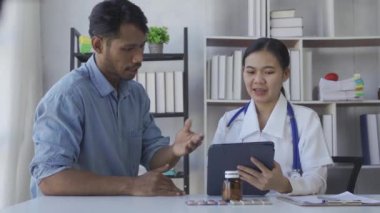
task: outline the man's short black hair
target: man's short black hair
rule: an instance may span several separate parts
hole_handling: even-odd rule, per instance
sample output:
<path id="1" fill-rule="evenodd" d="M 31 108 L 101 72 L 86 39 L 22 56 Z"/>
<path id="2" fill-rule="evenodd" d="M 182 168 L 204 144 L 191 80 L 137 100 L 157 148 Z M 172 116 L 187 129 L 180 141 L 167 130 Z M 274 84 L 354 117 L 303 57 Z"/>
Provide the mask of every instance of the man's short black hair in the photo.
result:
<path id="1" fill-rule="evenodd" d="M 98 3 L 93 9 L 89 18 L 90 23 L 89 30 L 89 34 L 91 37 L 95 36 L 112 37 L 117 36 L 121 25 L 126 23 L 133 24 L 137 27 L 144 33 L 148 33 L 147 19 L 141 9 L 136 5 L 127 0 L 105 0 L 105 1 Z"/>

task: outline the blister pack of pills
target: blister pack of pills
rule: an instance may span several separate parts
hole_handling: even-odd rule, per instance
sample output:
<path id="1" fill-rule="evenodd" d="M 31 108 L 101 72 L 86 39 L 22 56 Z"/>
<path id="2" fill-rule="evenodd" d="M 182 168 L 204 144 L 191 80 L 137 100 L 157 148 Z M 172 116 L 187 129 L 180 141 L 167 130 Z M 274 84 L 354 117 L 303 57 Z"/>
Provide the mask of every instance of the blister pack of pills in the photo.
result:
<path id="1" fill-rule="evenodd" d="M 235 201 L 231 200 L 230 202 L 227 202 L 222 200 L 204 199 L 206 200 L 199 199 L 201 200 L 187 200 L 186 203 L 187 205 L 192 206 L 200 206 L 219 205 L 271 205 L 272 203 L 269 199 L 265 198 L 257 198 L 253 199 L 246 199 L 238 201 Z"/>

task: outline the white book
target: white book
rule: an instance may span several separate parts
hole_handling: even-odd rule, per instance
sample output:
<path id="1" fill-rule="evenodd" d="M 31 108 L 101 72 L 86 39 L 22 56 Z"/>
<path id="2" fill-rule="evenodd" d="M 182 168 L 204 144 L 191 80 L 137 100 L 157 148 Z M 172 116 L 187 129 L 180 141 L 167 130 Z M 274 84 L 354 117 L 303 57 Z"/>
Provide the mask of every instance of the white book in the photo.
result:
<path id="1" fill-rule="evenodd" d="M 174 108 L 174 72 L 165 72 L 165 96 L 166 100 L 165 107 L 165 111 L 168 113 L 172 113 L 175 111 Z"/>
<path id="2" fill-rule="evenodd" d="M 233 87 L 233 99 L 237 100 L 241 100 L 242 98 L 242 51 L 240 50 L 236 50 L 234 51 L 233 60 L 233 69 L 234 75 L 233 80 L 234 78 Z"/>
<path id="3" fill-rule="evenodd" d="M 369 147 L 370 163 L 373 164 L 380 164 L 380 158 L 379 147 L 378 136 L 377 117 L 377 115 L 375 114 L 367 114 L 367 130 Z"/>
<path id="4" fill-rule="evenodd" d="M 144 88 L 145 90 L 146 88 L 146 73 L 144 72 L 138 72 L 137 79 L 137 80 Z"/>
<path id="5" fill-rule="evenodd" d="M 225 99 L 226 95 L 226 56 L 224 55 L 219 55 L 218 62 L 219 73 L 218 74 L 218 99 Z"/>
<path id="6" fill-rule="evenodd" d="M 261 2 L 261 9 L 260 13 L 261 17 L 260 19 L 261 23 L 261 28 L 260 32 L 261 32 L 260 36 L 262 37 L 266 37 L 266 33 L 267 17 L 266 19 L 267 15 L 266 13 L 267 7 L 267 0 L 260 0 Z"/>
<path id="7" fill-rule="evenodd" d="M 333 154 L 333 116 L 330 114 L 324 114 L 326 115 L 322 115 L 322 122 L 323 130 L 326 142 L 327 147 L 330 155 L 331 157 Z"/>
<path id="8" fill-rule="evenodd" d="M 165 87 L 165 76 L 164 72 L 157 72 L 156 75 L 156 112 L 159 113 L 165 113 L 165 101 L 166 103 L 165 96 L 165 92 L 166 88 Z"/>
<path id="9" fill-rule="evenodd" d="M 303 78 L 304 80 L 300 83 L 302 83 L 301 88 L 303 88 L 302 92 L 303 100 L 309 101 L 313 99 L 312 95 L 313 93 L 312 68 L 312 51 L 310 50 L 304 50 L 304 55 L 303 59 L 304 64 L 303 69 Z"/>
<path id="10" fill-rule="evenodd" d="M 174 101 L 175 105 L 174 106 L 175 112 L 184 112 L 184 96 L 183 91 L 184 93 L 183 86 L 183 72 L 179 71 L 175 71 L 174 74 Z"/>
<path id="11" fill-rule="evenodd" d="M 302 17 L 295 17 L 291 18 L 275 18 L 270 20 L 270 27 L 273 28 L 291 27 L 302 27 L 303 25 L 303 21 Z"/>
<path id="12" fill-rule="evenodd" d="M 261 0 L 255 0 L 255 17 L 256 21 L 255 24 L 256 33 L 255 31 L 256 36 L 260 37 L 262 33 L 261 30 L 262 21 L 261 18 Z"/>
<path id="13" fill-rule="evenodd" d="M 248 0 L 248 36 L 256 36 L 255 29 L 256 31 L 255 21 L 256 23 L 255 12 L 255 1 L 257 0 Z"/>
<path id="14" fill-rule="evenodd" d="M 323 22 L 323 26 L 325 26 L 325 36 L 330 37 L 334 37 L 335 35 L 335 8 L 334 4 L 335 0 L 324 0 L 326 1 L 325 6 L 326 4 L 325 11 L 326 9 L 325 19 L 326 19 L 324 24 Z"/>
<path id="15" fill-rule="evenodd" d="M 211 61 L 211 99 L 216 100 L 218 99 L 218 80 L 219 82 L 218 75 L 218 55 L 213 55 Z"/>
<path id="16" fill-rule="evenodd" d="M 295 36 L 293 37 L 302 36 L 303 34 L 303 28 L 301 27 L 283 27 L 281 28 L 271 28 L 270 33 L 271 31 L 271 36 L 276 37 L 290 37 Z"/>
<path id="17" fill-rule="evenodd" d="M 155 76 L 155 72 L 147 72 L 146 75 L 146 89 L 148 96 L 150 100 L 150 111 L 151 113 L 155 113 L 156 111 L 156 90 L 155 81 L 156 83 Z"/>
<path id="18" fill-rule="evenodd" d="M 296 101 L 302 100 L 301 99 L 301 79 L 300 60 L 300 51 L 296 49 L 291 49 L 290 52 L 291 67 L 290 76 L 290 82 L 291 100 Z"/>
<path id="19" fill-rule="evenodd" d="M 285 10 L 274 10 L 270 12 L 270 18 L 286 18 L 295 17 L 295 9 L 287 9 Z"/>
<path id="20" fill-rule="evenodd" d="M 227 56 L 226 65 L 226 99 L 228 100 L 232 100 L 233 98 L 233 56 Z"/>

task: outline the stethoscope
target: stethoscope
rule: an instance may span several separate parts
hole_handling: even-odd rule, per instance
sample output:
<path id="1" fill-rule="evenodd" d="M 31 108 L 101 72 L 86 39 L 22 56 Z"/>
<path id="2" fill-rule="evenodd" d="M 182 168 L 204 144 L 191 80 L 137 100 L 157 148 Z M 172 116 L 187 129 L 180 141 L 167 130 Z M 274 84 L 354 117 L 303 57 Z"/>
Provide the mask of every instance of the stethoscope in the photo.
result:
<path id="1" fill-rule="evenodd" d="M 293 161 L 292 170 L 290 173 L 290 177 L 292 178 L 296 178 L 301 176 L 302 174 L 302 170 L 299 153 L 298 142 L 299 144 L 299 139 L 297 123 L 294 115 L 294 111 L 290 103 L 288 101 L 287 103 L 287 115 L 289 116 L 290 120 L 292 134 L 293 152 Z M 249 101 L 247 104 L 246 104 L 237 111 L 232 117 L 227 124 L 227 128 L 231 126 L 234 121 L 241 113 L 245 114 L 247 110 L 250 103 Z"/>

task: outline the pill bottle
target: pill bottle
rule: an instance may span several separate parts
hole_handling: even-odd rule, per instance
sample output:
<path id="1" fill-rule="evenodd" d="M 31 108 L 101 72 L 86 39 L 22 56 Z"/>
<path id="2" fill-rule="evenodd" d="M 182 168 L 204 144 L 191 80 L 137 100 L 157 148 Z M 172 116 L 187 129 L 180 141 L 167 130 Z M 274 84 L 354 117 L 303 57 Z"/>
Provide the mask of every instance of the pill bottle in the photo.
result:
<path id="1" fill-rule="evenodd" d="M 223 182 L 222 193 L 222 198 L 224 201 L 237 200 L 241 200 L 242 196 L 242 189 L 241 180 L 240 180 L 238 171 L 225 171 L 225 178 Z"/>

